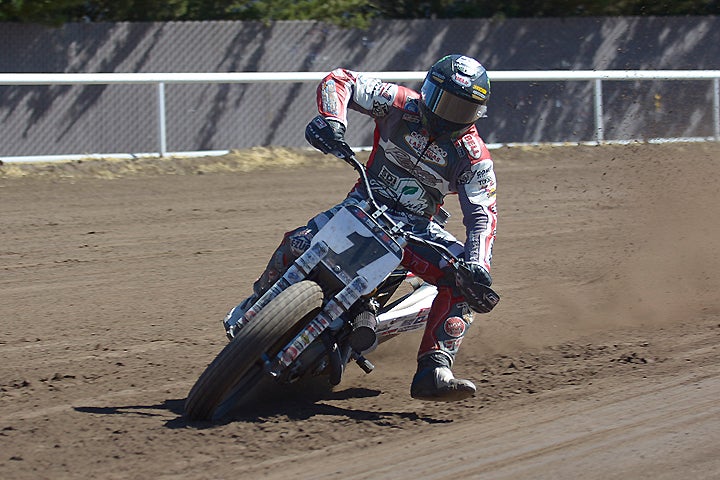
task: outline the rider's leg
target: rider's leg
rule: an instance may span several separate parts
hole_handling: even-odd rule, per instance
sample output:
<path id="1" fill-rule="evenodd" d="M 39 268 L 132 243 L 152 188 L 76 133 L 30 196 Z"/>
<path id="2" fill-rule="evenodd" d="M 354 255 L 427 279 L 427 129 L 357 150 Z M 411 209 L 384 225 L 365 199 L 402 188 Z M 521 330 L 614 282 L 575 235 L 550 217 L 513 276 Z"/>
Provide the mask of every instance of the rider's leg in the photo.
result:
<path id="1" fill-rule="evenodd" d="M 310 220 L 307 225 L 288 232 L 284 236 L 282 241 L 272 256 L 266 268 L 254 284 L 253 289 L 255 295 L 260 296 L 272 286 L 285 272 L 293 262 L 309 248 L 313 236 L 344 206 L 359 203 L 363 198 L 351 193 L 343 202 L 317 215 Z"/>
<path id="2" fill-rule="evenodd" d="M 411 386 L 411 396 L 416 399 L 442 401 L 457 401 L 473 396 L 477 389 L 471 381 L 455 378 L 451 370 L 454 360 L 464 336 L 473 320 L 472 312 L 462 298 L 453 294 L 453 289 L 447 286 L 440 286 L 430 311 L 421 343 L 418 352 L 418 367 Z"/>
<path id="3" fill-rule="evenodd" d="M 253 285 L 253 291 L 257 298 L 270 288 L 284 273 L 294 261 L 308 249 L 313 236 L 317 232 L 310 224 L 288 232 L 284 235 L 283 239 L 271 257 L 265 269 Z"/>
<path id="4" fill-rule="evenodd" d="M 315 232 L 307 225 L 285 233 L 283 239 L 271 257 L 265 269 L 253 285 L 253 293 L 230 311 L 226 316 L 223 323 L 227 336 L 232 339 L 231 327 L 241 319 L 245 313 L 259 298 L 265 292 L 276 282 L 293 262 L 309 247 L 311 239 Z"/>
<path id="5" fill-rule="evenodd" d="M 299 227 L 286 233 L 280 244 L 272 255 L 266 267 L 254 284 L 252 294 L 227 314 L 223 322 L 227 335 L 231 338 L 230 331 L 231 326 L 236 324 L 244 314 L 256 301 L 264 293 L 280 278 L 294 261 L 307 250 L 313 237 L 343 205 L 356 204 L 362 199 L 352 194 L 341 203 L 328 210 L 317 215 L 309 221 L 306 226 Z"/>
<path id="6" fill-rule="evenodd" d="M 451 370 L 454 360 L 464 336 L 473 320 L 473 313 L 456 290 L 454 273 L 434 250 L 423 247 L 408 247 L 405 251 L 403 265 L 420 277 L 438 287 L 438 293 L 432 305 L 418 352 L 418 367 L 411 386 L 411 397 L 424 400 L 449 401 L 461 400 L 474 395 L 476 389 L 474 384 L 468 380 L 456 379 Z M 444 244 L 457 255 L 463 251 L 464 246 L 448 233 L 432 223 L 425 232 L 428 238 Z"/>

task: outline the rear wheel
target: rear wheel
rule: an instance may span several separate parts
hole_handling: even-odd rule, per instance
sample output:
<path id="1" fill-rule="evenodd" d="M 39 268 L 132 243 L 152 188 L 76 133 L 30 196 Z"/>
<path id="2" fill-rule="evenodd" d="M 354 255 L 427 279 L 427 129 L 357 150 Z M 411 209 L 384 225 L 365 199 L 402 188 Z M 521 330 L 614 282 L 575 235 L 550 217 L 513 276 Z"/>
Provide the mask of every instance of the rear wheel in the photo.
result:
<path id="1" fill-rule="evenodd" d="M 229 397 L 234 404 L 249 395 L 263 375 L 262 355 L 274 356 L 290 339 L 297 329 L 296 325 L 302 320 L 306 320 L 317 313 L 322 306 L 323 292 L 316 282 L 306 280 L 292 285 L 282 292 L 257 314 L 251 322 L 243 327 L 239 333 L 217 356 L 201 375 L 189 393 L 185 403 L 185 415 L 190 420 L 210 420 L 233 406 L 224 404 Z"/>

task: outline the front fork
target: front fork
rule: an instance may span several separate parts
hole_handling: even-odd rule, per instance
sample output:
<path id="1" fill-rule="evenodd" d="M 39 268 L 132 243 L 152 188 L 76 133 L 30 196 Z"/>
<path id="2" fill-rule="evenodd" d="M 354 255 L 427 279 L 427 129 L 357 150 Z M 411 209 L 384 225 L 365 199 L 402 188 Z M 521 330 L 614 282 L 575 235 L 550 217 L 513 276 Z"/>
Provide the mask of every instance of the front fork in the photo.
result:
<path id="1" fill-rule="evenodd" d="M 322 339 L 331 363 L 331 370 L 338 372 L 331 376 L 331 383 L 337 377 L 338 384 L 344 361 L 336 343 L 326 331 L 330 324 L 351 307 L 360 297 L 367 287 L 367 282 L 364 277 L 358 276 L 326 303 L 322 311 L 302 330 L 273 358 L 265 358 L 265 370 L 271 375 L 276 378 L 303 353 L 312 342 L 325 332 Z M 319 241 L 314 244 L 292 263 L 279 280 L 253 304 L 236 323 L 230 327 L 230 333 L 233 337 L 279 294 L 291 285 L 306 279 L 310 272 L 315 269 L 330 249 L 325 242 Z M 371 363 L 353 351 L 351 355 L 368 374 L 374 368 Z"/>
<path id="2" fill-rule="evenodd" d="M 339 366 L 341 370 L 343 361 L 341 353 L 333 339 L 328 335 L 324 333 L 330 325 L 356 302 L 367 287 L 367 280 L 362 276 L 357 276 L 349 284 L 328 301 L 322 311 L 286 345 L 282 348 L 274 358 L 265 357 L 265 369 L 271 376 L 278 378 L 286 368 L 290 365 L 319 337 L 323 335 L 322 340 L 330 359 L 331 369 L 337 371 L 338 365 L 335 363 L 340 362 Z"/>

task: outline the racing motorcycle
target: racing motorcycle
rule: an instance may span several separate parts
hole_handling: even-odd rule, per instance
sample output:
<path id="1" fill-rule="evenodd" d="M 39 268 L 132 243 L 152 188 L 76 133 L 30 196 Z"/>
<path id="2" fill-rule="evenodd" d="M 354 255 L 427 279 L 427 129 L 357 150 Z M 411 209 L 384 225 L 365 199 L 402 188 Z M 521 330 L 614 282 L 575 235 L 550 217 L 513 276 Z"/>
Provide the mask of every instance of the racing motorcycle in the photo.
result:
<path id="1" fill-rule="evenodd" d="M 313 238 L 310 246 L 286 271 L 227 331 L 230 341 L 202 373 L 187 396 L 184 408 L 187 420 L 216 420 L 250 403 L 262 384 L 267 382 L 286 387 L 309 378 L 326 377 L 330 386 L 339 385 L 347 364 L 354 362 L 367 374 L 376 367 L 365 357 L 385 341 L 402 333 L 424 328 L 431 305 L 438 289 L 400 267 L 404 247 L 411 242 L 429 246 L 439 252 L 458 275 L 467 278 L 472 275 L 464 263 L 442 245 L 423 239 L 403 230 L 403 224 L 390 217 L 385 206 L 374 199 L 364 166 L 352 155 L 345 159 L 358 173 L 366 194 L 366 200 L 357 205 L 343 206 Z M 488 313 L 499 301 L 499 295 L 486 285 L 476 285 L 474 290 L 482 299 L 474 309 Z M 226 319 L 234 317 L 231 310 Z"/>

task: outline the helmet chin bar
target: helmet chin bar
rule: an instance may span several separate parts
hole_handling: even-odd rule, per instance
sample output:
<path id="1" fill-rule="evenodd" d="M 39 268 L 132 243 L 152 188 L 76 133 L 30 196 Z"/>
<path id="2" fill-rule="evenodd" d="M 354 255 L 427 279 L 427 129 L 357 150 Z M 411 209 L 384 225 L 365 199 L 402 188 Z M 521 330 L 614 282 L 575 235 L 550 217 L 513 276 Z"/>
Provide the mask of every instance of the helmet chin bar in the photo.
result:
<path id="1" fill-rule="evenodd" d="M 450 122 L 433 113 L 420 101 L 420 109 L 422 121 L 429 134 L 432 139 L 437 139 L 446 135 L 450 136 L 455 133 L 459 134 L 470 128 L 474 123 L 463 124 Z"/>

